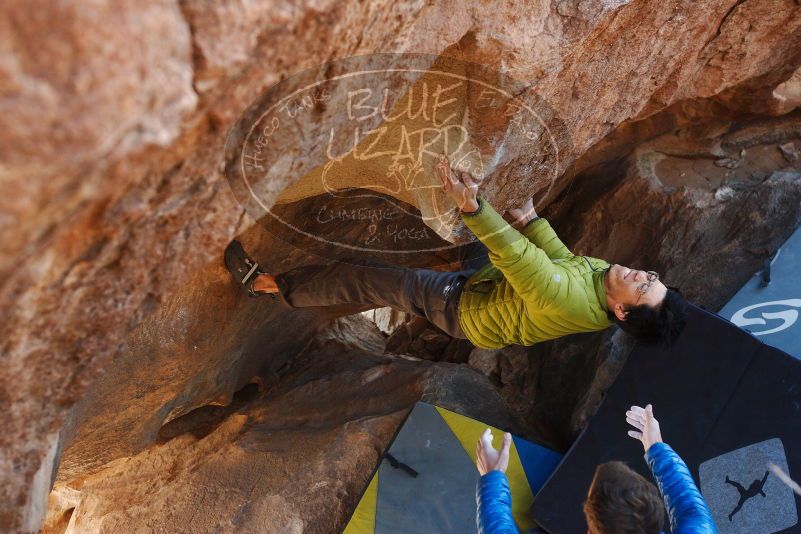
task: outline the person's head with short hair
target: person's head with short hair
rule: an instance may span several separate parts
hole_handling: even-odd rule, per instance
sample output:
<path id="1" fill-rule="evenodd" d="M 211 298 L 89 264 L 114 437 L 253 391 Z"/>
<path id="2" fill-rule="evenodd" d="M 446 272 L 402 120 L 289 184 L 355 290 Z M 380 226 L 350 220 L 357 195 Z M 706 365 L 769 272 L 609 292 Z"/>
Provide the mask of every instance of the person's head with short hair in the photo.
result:
<path id="1" fill-rule="evenodd" d="M 596 469 L 583 509 L 590 534 L 658 534 L 662 531 L 664 520 L 664 507 L 658 490 L 653 484 L 621 462 L 613 461 L 599 465 Z"/>
<path id="2" fill-rule="evenodd" d="M 685 300 L 677 290 L 669 288 L 660 281 L 658 274 L 652 271 L 644 271 L 613 264 L 607 272 L 604 281 L 607 297 L 608 316 L 625 331 L 646 344 L 669 346 L 673 344 L 686 324 L 687 304 Z"/>

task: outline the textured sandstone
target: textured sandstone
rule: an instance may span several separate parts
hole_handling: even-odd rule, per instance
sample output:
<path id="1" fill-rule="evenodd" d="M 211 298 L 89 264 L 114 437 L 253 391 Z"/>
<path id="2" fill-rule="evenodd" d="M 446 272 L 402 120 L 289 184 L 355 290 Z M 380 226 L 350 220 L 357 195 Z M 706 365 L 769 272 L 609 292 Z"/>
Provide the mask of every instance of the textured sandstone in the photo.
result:
<path id="1" fill-rule="evenodd" d="M 317 336 L 308 351 L 298 356 L 278 384 L 264 393 L 244 390 L 229 408 L 203 407 L 167 424 L 159 434 L 158 444 L 132 457 L 121 457 L 90 475 L 57 484 L 50 498 L 50 512 L 44 532 L 122 532 L 165 528 L 186 532 L 334 532 L 342 529 L 374 468 L 380 452 L 386 447 L 411 406 L 421 399 L 507 428 L 514 423 L 503 402 L 485 379 L 467 367 L 450 364 L 411 361 L 398 357 L 375 355 L 384 339 L 375 326 L 359 316 L 336 322 Z"/>
<path id="2" fill-rule="evenodd" d="M 203 440 L 181 436 L 158 446 L 160 428 L 200 407 L 227 404 L 246 384 L 257 383 L 269 394 L 318 328 L 334 317 L 363 309 L 318 310 L 280 315 L 245 298 L 229 284 L 220 260 L 225 243 L 238 234 L 265 264 L 276 269 L 332 257 L 330 250 L 297 251 L 267 234 L 246 215 L 225 181 L 224 136 L 247 105 L 280 79 L 328 60 L 377 51 L 426 53 L 478 62 L 516 77 L 550 104 L 562 154 L 556 179 L 536 172 L 534 152 L 522 150 L 514 129 L 493 125 L 508 143 L 498 156 L 484 193 L 501 211 L 534 194 L 575 249 L 623 262 L 648 262 L 709 306 L 721 303 L 798 222 L 798 172 L 775 146 L 798 141 L 792 121 L 755 124 L 752 130 L 721 126 L 716 117 L 737 121 L 791 113 L 798 94 L 792 74 L 801 66 L 801 8 L 795 0 L 728 0 L 556 1 L 497 3 L 490 12 L 481 2 L 338 3 L 334 2 L 96 2 L 88 6 L 76 2 L 4 4 L 0 28 L 0 182 L 5 193 L 0 201 L 0 397 L 8 409 L 0 442 L 0 530 L 35 530 L 43 519 L 48 489 L 59 465 L 55 510 L 67 511 L 76 500 L 84 503 L 88 528 L 98 527 L 108 509 L 108 529 L 133 530 L 135 524 L 113 509 L 114 488 L 93 473 L 126 473 L 125 465 L 182 465 L 177 452 L 192 448 L 196 459 L 238 449 L 242 417 L 233 415 Z M 266 480 L 259 500 L 242 510 L 243 525 L 252 525 L 282 507 L 272 521 L 291 529 L 310 529 L 309 501 L 268 489 L 278 480 Z M 468 362 L 470 349 L 418 325 L 395 345 L 455 362 Z M 647 216 L 663 238 L 655 250 L 646 250 L 655 233 L 631 235 L 613 213 L 641 206 L 643 197 L 654 206 Z M 644 146 L 621 169 L 601 165 L 635 150 L 644 140 L 706 125 L 710 132 L 693 136 L 683 149 L 671 143 Z M 510 400 L 530 391 L 521 358 L 507 358 L 498 365 Z M 681 182 L 680 170 L 696 153 L 715 180 L 714 187 Z M 440 363 L 436 374 L 408 379 L 447 396 L 457 373 Z M 553 442 L 564 442 L 580 423 L 567 400 L 563 415 L 546 430 Z M 165 507 L 139 505 L 134 516 L 155 530 L 175 523 Z M 178 501 L 182 511 L 204 498 L 181 484 L 166 487 L 155 502 Z M 407 264 L 443 266 L 454 259 L 446 253 L 403 258 Z M 362 439 L 334 430 L 316 436 L 319 446 Z M 232 515 L 205 507 L 209 515 L 195 530 L 211 530 Z M 327 477 L 353 477 L 377 455 L 376 451 L 359 465 L 324 472 Z M 712 279 L 704 265 L 716 269 L 736 255 L 729 279 Z M 270 186 L 277 197 L 299 176 L 281 175 Z M 722 170 L 763 173 L 723 184 Z M 386 436 L 394 422 L 388 412 L 379 429 L 364 430 Z M 357 224 L 330 229 L 356 236 L 368 227 Z M 733 169 L 714 166 L 715 159 L 746 160 Z M 396 413 L 420 397 L 411 394 L 398 400 Z M 578 386 L 569 394 L 579 400 L 595 386 Z M 211 464 L 201 479 L 213 478 L 225 464 Z M 87 485 L 79 496 L 66 487 L 83 479 Z M 336 522 L 348 513 L 343 509 L 324 508 Z M 342 429 L 361 405 L 348 415 L 334 414 Z M 365 479 L 349 478 L 344 483 L 351 492 Z M 189 471 L 176 470 L 181 481 L 191 485 Z M 620 235 L 637 246 L 619 249 Z"/>

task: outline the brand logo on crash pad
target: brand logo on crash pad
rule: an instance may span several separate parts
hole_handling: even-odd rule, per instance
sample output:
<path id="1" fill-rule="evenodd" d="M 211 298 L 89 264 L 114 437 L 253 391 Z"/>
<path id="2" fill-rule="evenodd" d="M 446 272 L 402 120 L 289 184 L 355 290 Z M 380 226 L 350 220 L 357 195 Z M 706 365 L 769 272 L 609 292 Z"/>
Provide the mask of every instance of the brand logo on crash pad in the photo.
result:
<path id="1" fill-rule="evenodd" d="M 739 327 L 745 327 L 753 334 L 757 336 L 767 335 L 785 330 L 795 325 L 798 320 L 801 307 L 801 299 L 795 298 L 754 304 L 740 309 L 732 316 L 731 321 Z"/>
<path id="2" fill-rule="evenodd" d="M 711 511 L 719 533 L 771 533 L 781 531 L 797 524 L 798 520 L 795 498 L 792 490 L 776 477 L 768 466 L 772 463 L 788 473 L 787 461 L 782 441 L 776 438 L 747 446 L 724 454 L 702 463 L 699 468 L 700 489 Z"/>

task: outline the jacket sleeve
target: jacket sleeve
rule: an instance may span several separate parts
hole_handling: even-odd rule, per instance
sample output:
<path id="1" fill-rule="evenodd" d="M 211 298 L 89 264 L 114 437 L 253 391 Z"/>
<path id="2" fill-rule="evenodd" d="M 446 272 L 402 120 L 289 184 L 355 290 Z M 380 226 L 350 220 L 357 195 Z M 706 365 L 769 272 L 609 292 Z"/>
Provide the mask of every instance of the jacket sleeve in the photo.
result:
<path id="1" fill-rule="evenodd" d="M 678 455 L 666 443 L 655 443 L 648 450 L 645 457 L 660 490 L 668 513 L 671 529 L 674 534 L 716 534 L 717 531 L 709 509 L 698 489 L 686 465 Z"/>
<path id="2" fill-rule="evenodd" d="M 512 514 L 512 501 L 507 477 L 502 471 L 494 470 L 480 477 L 476 490 L 477 514 L 476 518 L 478 534 L 517 534 L 517 529 Z"/>
<path id="3" fill-rule="evenodd" d="M 546 305 L 557 299 L 559 292 L 567 285 L 560 283 L 561 279 L 553 263 L 546 253 L 508 223 L 482 198 L 478 198 L 479 206 L 478 210 L 471 213 L 461 213 L 465 224 L 488 249 L 490 261 L 499 268 L 516 292 L 527 300 L 536 300 L 541 305 Z"/>
<path id="4" fill-rule="evenodd" d="M 522 232 L 533 244 L 544 251 L 551 260 L 562 259 L 568 258 L 573 256 L 572 252 L 564 244 L 559 238 L 547 220 L 543 218 L 538 218 L 529 222 L 523 227 Z"/>

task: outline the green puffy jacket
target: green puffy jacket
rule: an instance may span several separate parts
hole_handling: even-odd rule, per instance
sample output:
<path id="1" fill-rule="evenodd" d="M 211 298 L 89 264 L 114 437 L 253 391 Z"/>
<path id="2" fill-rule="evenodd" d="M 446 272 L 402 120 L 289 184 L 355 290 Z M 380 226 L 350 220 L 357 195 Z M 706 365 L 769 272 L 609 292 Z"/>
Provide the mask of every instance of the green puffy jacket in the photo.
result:
<path id="1" fill-rule="evenodd" d="M 479 198 L 479 209 L 475 212 L 462 214 L 465 224 L 488 247 L 490 263 L 475 272 L 465 283 L 459 302 L 459 317 L 460 325 L 470 341 L 476 346 L 489 349 L 502 347 L 512 344 L 529 345 L 574 333 L 602 330 L 613 324 L 607 316 L 606 293 L 603 281 L 609 263 L 599 259 L 573 255 L 559 239 L 547 221 L 541 218 L 527 224 L 522 233 L 512 227 L 483 199 Z"/>

